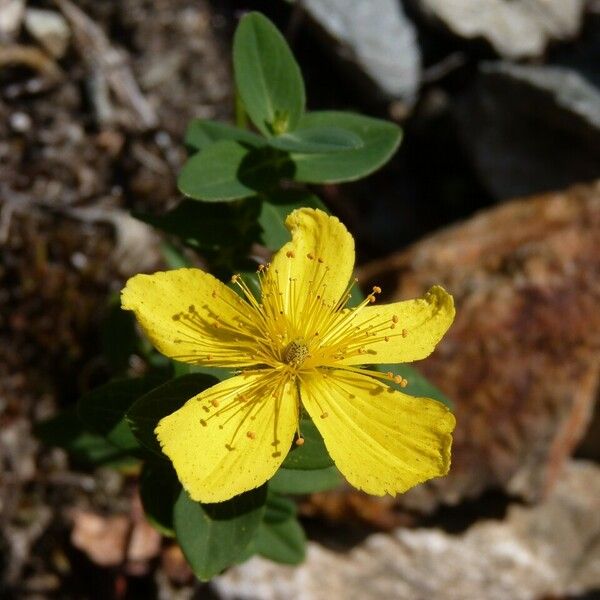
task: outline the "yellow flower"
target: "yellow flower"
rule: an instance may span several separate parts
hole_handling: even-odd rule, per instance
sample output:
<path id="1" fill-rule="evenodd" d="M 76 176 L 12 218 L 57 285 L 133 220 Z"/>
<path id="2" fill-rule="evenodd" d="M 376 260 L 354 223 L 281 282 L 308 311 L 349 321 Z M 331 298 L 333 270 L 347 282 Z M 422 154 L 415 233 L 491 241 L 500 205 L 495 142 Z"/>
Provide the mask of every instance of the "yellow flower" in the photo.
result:
<path id="1" fill-rule="evenodd" d="M 245 299 L 209 274 L 197 269 L 183 269 L 131 277 L 122 293 L 122 307 L 133 311 L 148 336 L 162 353 L 178 361 L 237 369 L 240 373 L 198 394 L 178 410 L 160 421 L 155 431 L 165 454 L 170 458 L 182 484 L 195 501 L 220 502 L 263 484 L 274 475 L 294 442 L 304 443 L 298 428 L 302 405 L 314 421 L 336 466 L 351 484 L 373 495 L 397 494 L 433 477 L 446 474 L 450 464 L 451 433 L 456 420 L 444 405 L 431 399 L 412 397 L 388 387 L 384 374 L 362 368 L 362 364 L 410 362 L 429 356 L 454 319 L 453 298 L 440 287 L 433 287 L 423 298 L 385 305 L 374 305 L 378 287 L 356 309 L 345 308 L 353 284 L 354 240 L 338 219 L 316 209 L 295 210 L 285 221 L 293 239 L 281 248 L 268 266 L 259 268 L 261 298 L 257 300 L 239 276 L 232 278 L 245 294 Z"/>

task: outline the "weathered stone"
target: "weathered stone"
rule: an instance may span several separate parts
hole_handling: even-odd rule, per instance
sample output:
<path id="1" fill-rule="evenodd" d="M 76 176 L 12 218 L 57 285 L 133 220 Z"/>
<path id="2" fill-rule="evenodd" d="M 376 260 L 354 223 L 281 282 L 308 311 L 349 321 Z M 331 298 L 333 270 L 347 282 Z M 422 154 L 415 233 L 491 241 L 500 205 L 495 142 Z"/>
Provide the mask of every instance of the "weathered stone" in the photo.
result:
<path id="1" fill-rule="evenodd" d="M 297 568 L 276 565 L 260 558 L 254 558 L 215 580 L 214 585 L 224 600 L 280 600 L 291 598 L 310 600 L 338 598 L 363 600 L 389 598 L 400 600 L 426 599 L 431 600 L 532 600 L 550 596 L 577 594 L 600 587 L 600 513 L 597 506 L 600 493 L 600 468 L 590 463 L 569 463 L 555 489 L 545 502 L 537 506 L 512 505 L 503 521 L 486 520 L 478 522 L 461 535 L 451 535 L 439 529 L 399 529 L 391 534 L 374 534 L 347 553 L 337 553 L 310 542 L 306 563 Z"/>
<path id="2" fill-rule="evenodd" d="M 503 198 L 564 188 L 576 181 L 592 180 L 600 174 L 599 162 L 600 150 L 600 91 L 576 72 L 566 68 L 527 66 L 504 63 L 485 63 L 473 88 L 458 101 L 455 111 L 461 135 L 484 184 L 495 197 Z"/>
<path id="3" fill-rule="evenodd" d="M 428 14 L 439 20 L 456 35 L 469 39 L 484 38 L 502 56 L 511 59 L 538 56 L 542 54 L 549 41 L 570 39 L 578 32 L 585 4 L 584 0 L 452 0 L 419 0 L 417 4 Z"/>
<path id="4" fill-rule="evenodd" d="M 420 242 L 407 251 L 369 265 L 359 274 L 364 282 L 376 282 L 387 291 L 389 301 L 418 296 L 433 283 L 441 283 L 454 295 L 457 307 L 456 321 L 433 355 L 417 366 L 454 401 L 457 420 L 451 474 L 398 497 L 397 502 L 418 510 L 431 510 L 440 502 L 453 504 L 465 498 L 474 498 L 486 490 L 498 488 L 530 500 L 542 498 L 551 490 L 566 460 L 586 431 L 598 392 L 600 364 L 600 181 L 592 185 L 575 187 L 567 191 L 514 201 L 487 211 Z"/>
<path id="5" fill-rule="evenodd" d="M 372 83 L 376 86 L 378 94 L 385 97 L 402 99 L 410 104 L 415 100 L 420 81 L 421 59 L 414 26 L 404 13 L 399 3 L 395 0 L 303 0 L 303 7 L 326 34 L 331 41 L 338 56 L 359 71 L 371 84 L 370 93 L 373 93 Z"/>
<path id="6" fill-rule="evenodd" d="M 65 53 L 69 43 L 71 33 L 68 25 L 65 19 L 61 14 L 54 11 L 42 9 L 28 8 L 25 13 L 25 26 L 27 30 L 50 54 L 56 58 L 61 58 Z"/>

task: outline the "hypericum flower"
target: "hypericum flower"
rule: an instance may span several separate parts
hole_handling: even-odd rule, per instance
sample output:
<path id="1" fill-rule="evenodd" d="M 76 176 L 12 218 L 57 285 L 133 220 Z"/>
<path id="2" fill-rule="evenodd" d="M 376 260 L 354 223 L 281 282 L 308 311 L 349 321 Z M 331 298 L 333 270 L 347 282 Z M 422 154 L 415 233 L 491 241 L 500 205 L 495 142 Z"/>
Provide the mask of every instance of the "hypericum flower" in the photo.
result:
<path id="1" fill-rule="evenodd" d="M 353 486 L 375 495 L 396 494 L 448 471 L 454 417 L 442 403 L 426 398 L 414 398 L 389 387 L 390 378 L 405 386 L 403 378 L 362 368 L 364 364 L 409 362 L 429 356 L 454 319 L 453 298 L 440 287 L 433 287 L 423 298 L 385 305 L 375 305 L 377 286 L 357 308 L 346 308 L 354 280 L 354 239 L 339 220 L 316 209 L 298 209 L 285 220 L 293 239 L 278 251 L 269 265 L 260 267 L 261 298 L 256 298 L 239 275 L 232 280 L 243 291 L 243 298 L 213 276 L 198 269 L 188 268 L 131 277 L 122 293 L 122 308 L 134 311 L 141 326 L 157 348 L 170 358 L 194 364 L 232 368 L 240 372 L 191 398 L 183 407 L 161 420 L 155 431 L 165 454 L 169 457 L 184 487 L 195 501 L 220 502 L 263 484 L 274 475 L 294 442 L 303 444 L 298 418 L 303 406 L 316 425 L 337 468 Z"/>

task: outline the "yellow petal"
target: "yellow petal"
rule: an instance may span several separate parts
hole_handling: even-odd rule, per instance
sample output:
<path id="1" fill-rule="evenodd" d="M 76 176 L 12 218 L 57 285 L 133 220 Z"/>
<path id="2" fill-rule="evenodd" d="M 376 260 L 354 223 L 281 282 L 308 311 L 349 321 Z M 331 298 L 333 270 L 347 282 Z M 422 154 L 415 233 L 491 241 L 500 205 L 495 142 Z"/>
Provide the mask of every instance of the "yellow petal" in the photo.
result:
<path id="1" fill-rule="evenodd" d="M 213 276 L 198 269 L 186 268 L 146 275 L 142 274 L 130 278 L 122 292 L 121 299 L 123 309 L 134 311 L 138 321 L 156 348 L 168 357 L 185 362 L 217 366 L 234 367 L 256 364 L 257 360 L 252 358 L 256 351 L 256 337 L 261 334 L 253 322 L 253 315 L 249 305 L 234 292 Z"/>
<path id="2" fill-rule="evenodd" d="M 455 310 L 452 296 L 439 286 L 433 286 L 423 298 L 400 302 L 364 307 L 351 322 L 354 327 L 353 340 L 345 349 L 345 357 L 338 362 L 348 365 L 367 364 L 404 363 L 422 359 L 428 356 L 434 349 L 454 320 Z M 371 327 L 369 335 L 362 333 L 367 331 Z M 355 327 L 362 327 L 360 332 Z"/>
<path id="3" fill-rule="evenodd" d="M 417 398 L 395 391 L 365 375 L 337 370 L 326 373 L 318 372 L 302 377 L 301 390 L 302 402 L 324 439 L 327 448 L 338 469 L 352 485 L 370 494 L 379 495 L 401 493 L 426 480 L 447 474 L 450 464 L 451 435 L 456 419 L 442 403 L 426 398 Z"/>
<path id="4" fill-rule="evenodd" d="M 181 408 L 159 422 L 156 432 L 164 453 L 170 458 L 183 486 L 194 500 L 209 503 L 220 502 L 265 483 L 276 471 L 289 451 L 298 420 L 298 403 L 295 385 L 273 370 L 264 375 L 242 375 L 225 380 L 191 399 Z"/>
<path id="5" fill-rule="evenodd" d="M 292 240 L 283 246 L 275 255 L 269 270 L 269 276 L 277 276 L 279 290 L 283 292 L 283 311 L 299 329 L 307 317 L 305 307 L 319 296 L 318 301 L 335 305 L 345 292 L 353 272 L 355 256 L 354 251 L 354 240 L 346 228 L 336 217 L 330 216 L 320 210 L 302 208 L 292 212 L 286 219 L 286 226 L 291 232 Z"/>

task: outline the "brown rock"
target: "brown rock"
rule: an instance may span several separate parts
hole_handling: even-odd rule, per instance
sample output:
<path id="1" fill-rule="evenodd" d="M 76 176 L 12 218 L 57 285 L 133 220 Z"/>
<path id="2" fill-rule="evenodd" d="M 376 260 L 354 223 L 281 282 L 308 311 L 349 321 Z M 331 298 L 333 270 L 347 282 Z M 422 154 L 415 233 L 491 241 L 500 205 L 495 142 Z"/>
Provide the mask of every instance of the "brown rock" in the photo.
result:
<path id="1" fill-rule="evenodd" d="M 126 553 L 127 539 L 130 527 L 129 519 L 123 515 L 104 517 L 88 511 L 78 510 L 73 513 L 74 527 L 71 536 L 71 541 L 74 546 L 87 554 L 92 561 L 101 566 L 116 566 L 122 563 Z"/>
<path id="2" fill-rule="evenodd" d="M 441 283 L 454 295 L 457 306 L 457 320 L 434 354 L 416 366 L 454 401 L 457 420 L 452 469 L 446 478 L 438 479 L 398 498 L 403 505 L 424 510 L 434 508 L 439 502 L 456 503 L 462 499 L 477 496 L 487 489 L 500 488 L 529 500 L 544 498 L 553 486 L 567 457 L 572 453 L 588 427 L 597 394 L 600 365 L 600 182 L 591 185 L 506 203 L 418 243 L 408 250 L 362 268 L 361 282 L 380 284 L 388 294 L 387 301 L 416 297 L 434 283 Z"/>

